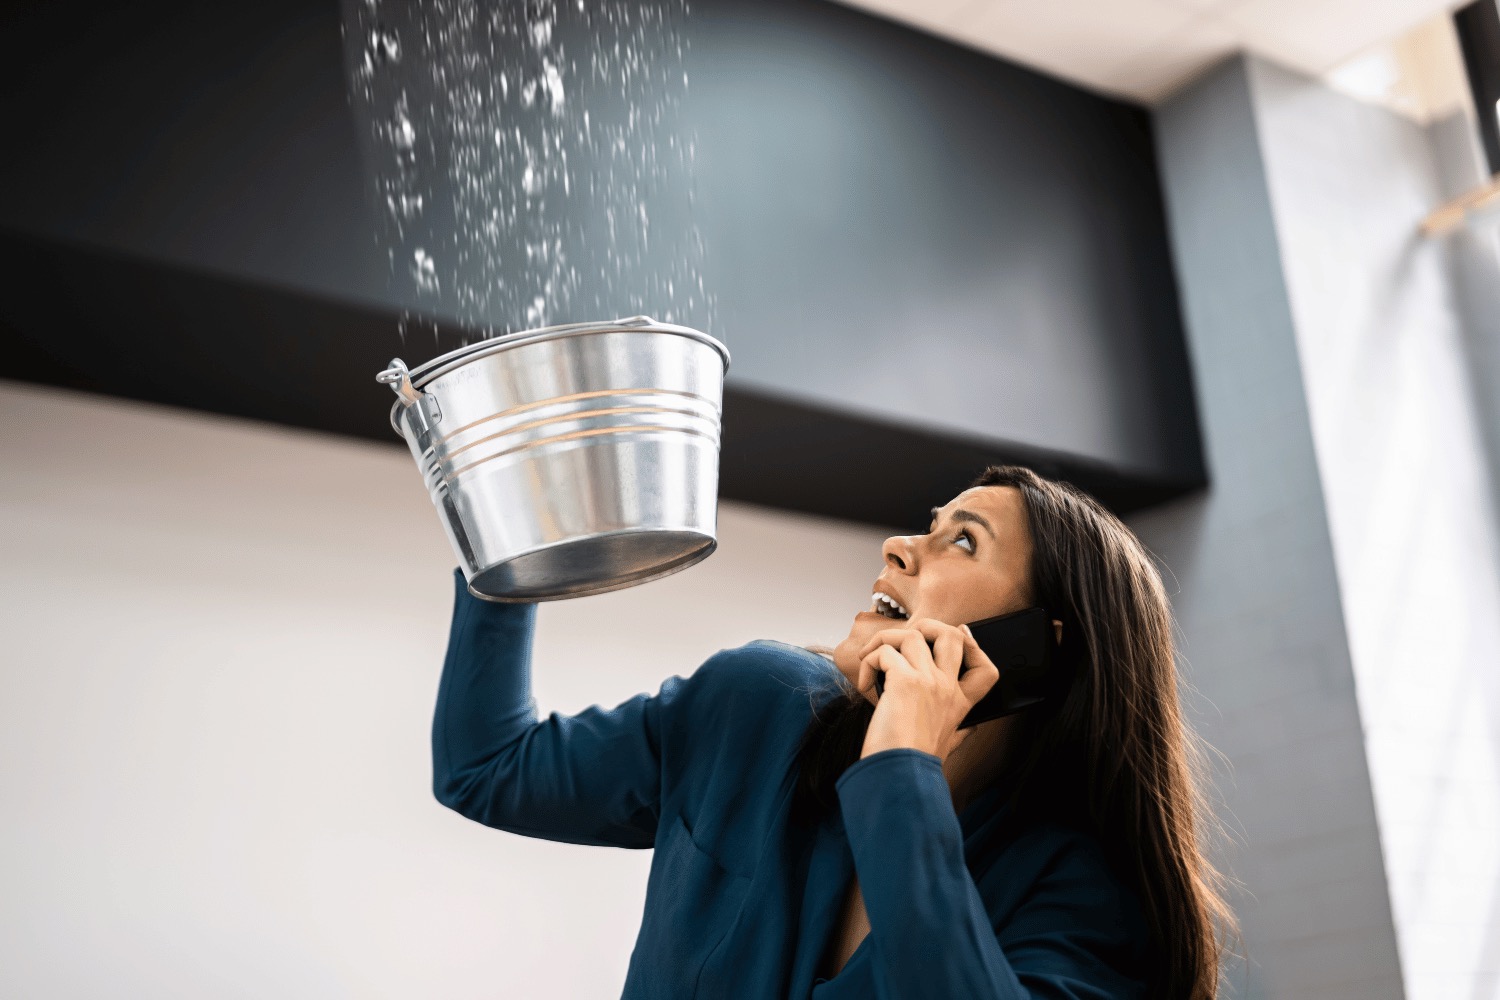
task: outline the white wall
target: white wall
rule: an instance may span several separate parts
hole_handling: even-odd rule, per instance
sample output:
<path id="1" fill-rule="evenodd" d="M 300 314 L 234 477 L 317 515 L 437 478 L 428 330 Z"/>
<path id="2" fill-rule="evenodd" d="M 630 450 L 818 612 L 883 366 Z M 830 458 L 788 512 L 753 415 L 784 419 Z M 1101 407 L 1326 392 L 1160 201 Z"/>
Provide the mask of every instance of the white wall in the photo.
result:
<path id="1" fill-rule="evenodd" d="M 1464 327 L 1464 310 L 1443 243 L 1418 236 L 1419 221 L 1448 196 L 1428 129 L 1391 111 L 1354 101 L 1300 75 L 1258 61 L 1251 66 L 1257 118 L 1333 543 L 1406 988 L 1409 1000 L 1500 999 L 1500 536 Z M 1491 257 L 1488 286 L 1500 287 L 1500 262 Z"/>
<path id="2" fill-rule="evenodd" d="M 0 995 L 7 998 L 252 997 L 600 997 L 618 994 L 639 922 L 650 853 L 549 844 L 487 830 L 443 809 L 431 798 L 428 731 L 450 610 L 452 556 L 406 451 L 0 382 L 0 609 L 5 639 L 0 685 Z M 718 553 L 696 568 L 647 586 L 541 609 L 535 687 L 542 712 L 614 703 L 692 669 L 715 650 L 764 636 L 804 643 L 839 639 L 879 570 L 881 531 L 724 505 Z"/>

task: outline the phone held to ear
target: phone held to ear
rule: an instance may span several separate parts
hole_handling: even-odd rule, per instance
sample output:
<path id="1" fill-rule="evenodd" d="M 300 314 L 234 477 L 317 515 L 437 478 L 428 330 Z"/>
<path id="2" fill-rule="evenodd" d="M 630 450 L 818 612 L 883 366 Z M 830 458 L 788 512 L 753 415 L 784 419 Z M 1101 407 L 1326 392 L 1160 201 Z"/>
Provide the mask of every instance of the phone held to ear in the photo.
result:
<path id="1" fill-rule="evenodd" d="M 1056 654 L 1058 644 L 1051 615 L 1044 608 L 1034 607 L 1017 612 L 969 623 L 968 627 L 977 644 L 999 670 L 999 678 L 987 694 L 973 706 L 958 728 L 964 729 L 992 719 L 1011 714 L 1038 703 L 1058 692 L 1061 686 Z M 876 669 L 874 682 L 878 696 L 883 694 L 885 671 Z M 961 668 L 960 678 L 968 669 Z"/>

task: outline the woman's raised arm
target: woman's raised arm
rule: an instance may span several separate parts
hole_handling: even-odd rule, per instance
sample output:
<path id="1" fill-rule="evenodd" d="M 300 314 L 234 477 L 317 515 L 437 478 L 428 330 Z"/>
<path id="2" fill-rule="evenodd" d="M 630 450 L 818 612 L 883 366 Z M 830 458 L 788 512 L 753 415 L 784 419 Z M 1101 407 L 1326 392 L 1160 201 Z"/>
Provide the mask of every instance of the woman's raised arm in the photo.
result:
<path id="1" fill-rule="evenodd" d="M 552 715 L 538 721 L 530 680 L 531 647 L 536 613 L 535 605 L 487 602 L 469 595 L 462 575 L 455 571 L 455 608 L 432 729 L 434 793 L 440 802 L 472 820 L 509 832 L 568 843 L 643 848 L 653 846 L 661 805 L 661 714 L 684 684 L 681 677 L 667 678 L 657 696 L 638 695 L 609 711 L 595 705 L 573 716 Z"/>

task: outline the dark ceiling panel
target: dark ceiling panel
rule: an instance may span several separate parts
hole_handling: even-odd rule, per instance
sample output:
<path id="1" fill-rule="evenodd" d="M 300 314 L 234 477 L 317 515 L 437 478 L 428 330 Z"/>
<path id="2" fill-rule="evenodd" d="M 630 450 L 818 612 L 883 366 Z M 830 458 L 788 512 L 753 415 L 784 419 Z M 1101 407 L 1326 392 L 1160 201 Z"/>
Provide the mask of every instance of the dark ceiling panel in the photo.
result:
<path id="1" fill-rule="evenodd" d="M 719 297 L 719 319 L 702 323 L 735 353 L 731 389 L 933 440 L 1019 441 L 1033 452 L 1077 455 L 1144 480 L 1197 483 L 1205 476 L 1147 111 L 825 0 L 695 0 L 687 22 L 689 86 L 680 139 L 696 134 L 696 218 L 706 245 L 705 282 Z M 384 317 L 346 342 L 345 373 L 396 340 L 391 318 L 406 308 L 452 317 L 460 312 L 414 301 L 386 277 L 359 139 L 368 129 L 346 97 L 339 6 L 335 0 L 264 0 L 254 5 L 142 0 L 124 4 L 19 4 L 0 14 L 0 112 L 13 139 L 0 161 L 0 227 L 236 278 L 241 287 L 298 301 L 367 303 L 354 314 Z M 334 346 L 278 332 L 279 315 L 253 326 L 228 316 L 242 351 L 284 371 Z M 171 347 L 148 332 L 134 346 L 155 356 Z M 135 297 L 111 305 L 115 313 L 148 306 Z M 316 401 L 288 399 L 290 421 Z M 129 293 L 129 288 L 88 289 L 92 298 Z M 672 260 L 650 260 L 649 272 L 671 273 Z M 218 409 L 236 392 L 212 393 Z"/>

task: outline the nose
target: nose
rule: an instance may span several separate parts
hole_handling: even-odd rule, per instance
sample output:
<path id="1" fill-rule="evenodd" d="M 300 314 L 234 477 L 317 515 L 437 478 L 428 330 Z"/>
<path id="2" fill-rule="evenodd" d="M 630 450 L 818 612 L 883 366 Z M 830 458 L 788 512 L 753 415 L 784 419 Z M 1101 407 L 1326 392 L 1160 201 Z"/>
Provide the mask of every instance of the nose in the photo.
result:
<path id="1" fill-rule="evenodd" d="M 912 574 L 916 573 L 916 550 L 912 542 L 911 536 L 893 536 L 886 539 L 882 547 L 883 555 L 887 563 L 903 573 Z"/>

